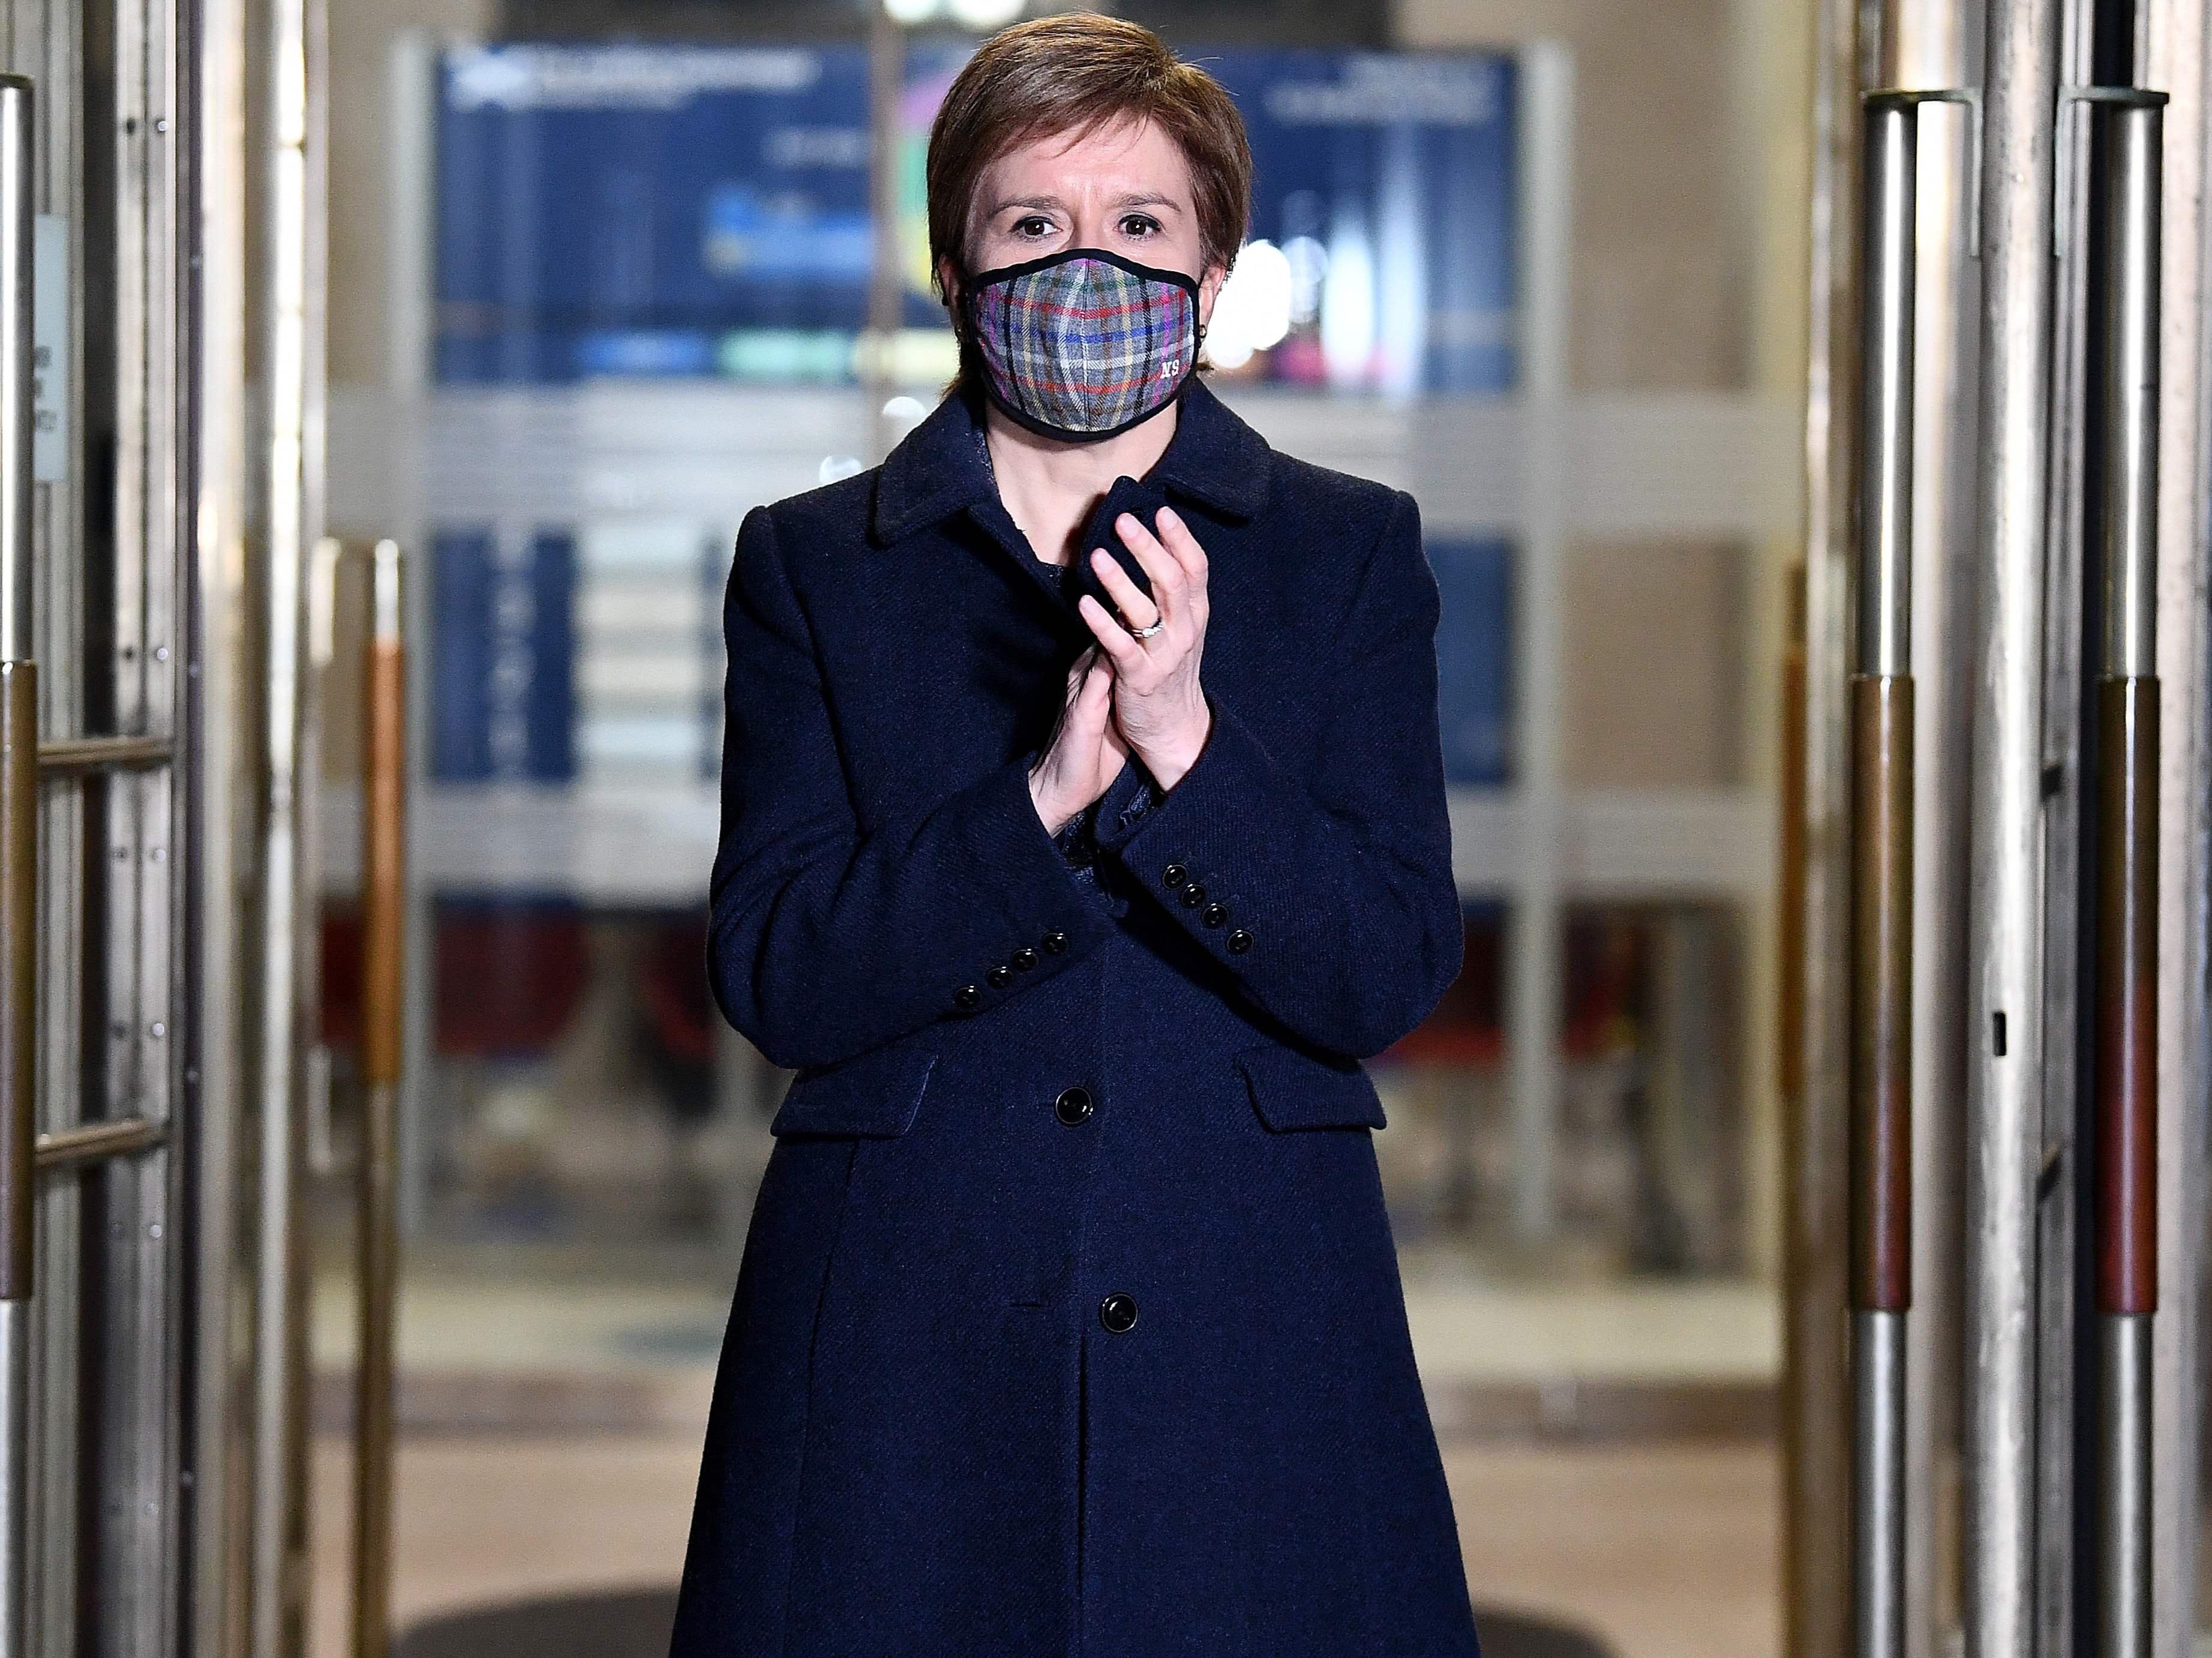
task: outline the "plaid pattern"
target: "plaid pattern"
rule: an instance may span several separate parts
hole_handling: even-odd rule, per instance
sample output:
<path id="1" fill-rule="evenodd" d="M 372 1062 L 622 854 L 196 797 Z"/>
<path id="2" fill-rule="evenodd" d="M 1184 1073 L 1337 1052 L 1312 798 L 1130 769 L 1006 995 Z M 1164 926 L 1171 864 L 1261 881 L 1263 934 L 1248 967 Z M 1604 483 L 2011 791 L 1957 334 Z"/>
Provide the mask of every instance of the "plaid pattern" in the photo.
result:
<path id="1" fill-rule="evenodd" d="M 976 290 L 970 318 L 992 390 L 1005 406 L 1044 425 L 1076 433 L 1109 433 L 1170 401 L 1195 355 L 1196 318 L 1194 297 L 1187 288 L 1076 253 L 1050 265 L 981 284 Z"/>

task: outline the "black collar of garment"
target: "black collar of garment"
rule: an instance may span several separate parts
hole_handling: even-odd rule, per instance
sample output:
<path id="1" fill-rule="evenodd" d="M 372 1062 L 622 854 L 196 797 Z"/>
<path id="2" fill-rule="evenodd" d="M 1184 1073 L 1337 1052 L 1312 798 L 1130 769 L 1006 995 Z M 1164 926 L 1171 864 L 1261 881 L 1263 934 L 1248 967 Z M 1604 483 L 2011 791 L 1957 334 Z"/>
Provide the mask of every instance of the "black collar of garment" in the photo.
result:
<path id="1" fill-rule="evenodd" d="M 893 448 L 878 470 L 872 518 L 873 537 L 883 545 L 978 503 L 996 501 L 996 485 L 984 446 L 981 399 L 971 393 L 950 394 Z M 1145 480 L 1196 501 L 1231 519 L 1250 519 L 1265 501 L 1272 451 L 1264 438 L 1218 399 L 1201 378 L 1193 375 L 1182 386 L 1175 434 Z"/>

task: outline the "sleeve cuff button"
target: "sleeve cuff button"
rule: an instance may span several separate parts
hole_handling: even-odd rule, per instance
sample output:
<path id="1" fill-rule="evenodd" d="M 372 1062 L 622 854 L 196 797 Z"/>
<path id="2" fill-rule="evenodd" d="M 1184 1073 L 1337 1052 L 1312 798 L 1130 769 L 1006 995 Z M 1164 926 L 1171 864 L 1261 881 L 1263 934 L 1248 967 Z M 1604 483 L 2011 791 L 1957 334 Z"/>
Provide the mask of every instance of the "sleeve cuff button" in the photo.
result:
<path id="1" fill-rule="evenodd" d="M 1224 942 L 1227 948 L 1231 954 L 1240 954 L 1249 949 L 1253 941 L 1253 936 L 1245 929 L 1240 927 L 1231 930 Z"/>

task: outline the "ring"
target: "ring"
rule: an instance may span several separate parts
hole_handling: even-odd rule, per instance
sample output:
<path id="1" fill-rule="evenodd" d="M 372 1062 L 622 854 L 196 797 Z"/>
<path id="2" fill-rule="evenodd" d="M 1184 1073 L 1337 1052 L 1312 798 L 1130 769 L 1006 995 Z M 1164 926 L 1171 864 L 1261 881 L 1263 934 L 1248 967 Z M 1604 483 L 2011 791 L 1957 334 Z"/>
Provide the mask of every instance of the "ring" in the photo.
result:
<path id="1" fill-rule="evenodd" d="M 1132 627 L 1127 630 L 1133 637 L 1140 638 L 1148 637 L 1160 631 L 1164 625 L 1164 619 L 1146 626 L 1140 627 Z"/>

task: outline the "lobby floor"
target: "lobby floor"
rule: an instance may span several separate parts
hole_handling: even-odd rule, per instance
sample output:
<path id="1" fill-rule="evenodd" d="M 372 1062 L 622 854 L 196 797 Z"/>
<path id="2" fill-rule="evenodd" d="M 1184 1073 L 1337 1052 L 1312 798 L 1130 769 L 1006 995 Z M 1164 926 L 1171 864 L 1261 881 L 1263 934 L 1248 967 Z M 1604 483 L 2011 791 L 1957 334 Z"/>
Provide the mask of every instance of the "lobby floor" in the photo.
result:
<path id="1" fill-rule="evenodd" d="M 1609 1285 L 1479 1283 L 1407 1261 L 1407 1299 L 1419 1362 L 1443 1447 L 1476 1602 L 1581 1626 L 1626 1658 L 1771 1658 L 1778 1642 L 1778 1453 L 1758 1423 L 1728 1417 L 1721 1436 L 1674 1442 L 1650 1435 L 1650 1400 L 1687 1396 L 1709 1433 L 1714 1413 L 1768 1410 L 1778 1347 L 1771 1294 L 1752 1283 Z M 602 1252 L 490 1253 L 410 1249 L 400 1301 L 396 1623 L 542 1596 L 672 1585 L 679 1570 L 730 1284 L 710 1271 L 684 1277 L 622 1269 Z M 350 1473 L 345 1434 L 355 1307 L 342 1253 L 317 1273 L 316 1658 L 343 1658 Z"/>
<path id="2" fill-rule="evenodd" d="M 1778 1455 L 1764 1445 L 1554 1447 L 1447 1446 L 1445 1456 L 1476 1602 L 1580 1624 L 1626 1658 L 1771 1658 L 1778 1649 Z M 672 1584 L 679 1570 L 701 1447 L 696 1432 L 580 1436 L 424 1436 L 402 1443 L 397 1477 L 397 1627 L 430 1615 L 552 1594 Z M 349 1470 L 343 1441 L 325 1436 L 316 1454 L 314 1630 L 316 1658 L 343 1658 Z"/>

